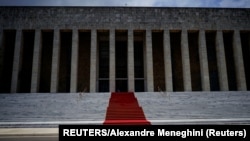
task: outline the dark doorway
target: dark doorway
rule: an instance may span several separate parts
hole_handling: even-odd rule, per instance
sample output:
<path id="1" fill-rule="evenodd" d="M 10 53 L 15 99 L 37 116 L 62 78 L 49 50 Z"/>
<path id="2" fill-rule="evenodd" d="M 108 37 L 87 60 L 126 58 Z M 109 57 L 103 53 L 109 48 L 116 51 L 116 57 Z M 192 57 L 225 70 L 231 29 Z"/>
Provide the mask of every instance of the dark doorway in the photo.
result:
<path id="1" fill-rule="evenodd" d="M 42 45 L 41 60 L 40 75 L 39 92 L 50 92 L 51 77 L 52 59 L 53 40 L 54 33 L 52 32 L 54 31 L 42 31 L 42 35 L 41 40 L 42 40 L 41 45 Z"/>
<path id="2" fill-rule="evenodd" d="M 91 32 L 89 31 L 79 31 L 78 36 L 79 34 L 79 41 L 78 56 L 78 60 L 77 83 L 77 91 L 80 92 L 89 92 L 89 88 L 90 76 L 89 77 L 90 71 L 90 56 L 91 36 Z"/>
<path id="3" fill-rule="evenodd" d="M 250 70 L 250 32 L 248 31 L 242 31 L 240 34 L 241 38 L 241 42 L 243 55 L 244 65 L 245 71 L 245 75 L 247 87 L 247 90 L 250 90 L 250 72 L 249 74 Z"/>
<path id="4" fill-rule="evenodd" d="M 223 32 L 223 36 L 224 46 L 225 51 L 226 63 L 228 79 L 229 90 L 232 91 L 236 91 L 237 89 L 236 73 L 235 68 L 234 54 L 233 49 L 233 32 L 231 31 L 225 32 L 227 31 Z"/>
<path id="5" fill-rule="evenodd" d="M 0 68 L 0 93 L 10 93 L 11 85 L 12 72 L 13 64 L 14 51 L 15 45 L 16 30 L 4 30 L 3 35 L 3 45 L 1 53 L 2 53 L 0 57 L 1 57 Z"/>
<path id="6" fill-rule="evenodd" d="M 202 90 L 201 85 L 201 80 L 200 65 L 199 54 L 198 39 L 199 35 L 198 31 L 189 31 L 188 34 L 188 43 L 189 47 L 190 61 L 191 75 L 192 87 L 192 91 L 200 91 Z"/>
<path id="7" fill-rule="evenodd" d="M 71 56 L 72 38 L 72 31 L 61 31 L 60 34 L 60 57 L 59 74 L 59 79 L 58 88 L 58 92 L 69 92 L 70 90 L 70 82 L 71 64 Z"/>
<path id="8" fill-rule="evenodd" d="M 157 92 L 159 87 L 162 91 L 165 91 L 165 79 L 164 62 L 163 45 L 163 31 L 156 31 L 152 32 L 152 42 L 153 60 L 153 66 L 154 90 Z"/>
<path id="9" fill-rule="evenodd" d="M 219 91 L 220 88 L 219 83 L 218 69 L 217 65 L 216 48 L 216 32 L 214 31 L 208 31 L 205 33 L 206 39 L 206 43 L 207 51 L 208 61 L 209 73 L 210 83 L 210 87 L 211 91 Z"/>
<path id="10" fill-rule="evenodd" d="M 128 72 L 127 57 L 128 53 L 127 55 L 127 31 L 116 31 L 115 40 L 115 66 L 116 74 L 115 72 L 116 80 L 116 91 L 128 91 Z"/>
<path id="11" fill-rule="evenodd" d="M 145 36 L 145 32 L 141 31 L 138 31 L 134 32 L 134 68 L 135 86 L 135 92 L 143 92 L 145 91 L 144 74 L 144 46 Z"/>
<path id="12" fill-rule="evenodd" d="M 116 49 L 115 53 L 116 59 L 116 91 L 126 91 L 128 90 L 127 77 L 127 41 L 117 41 L 116 44 Z"/>
<path id="13" fill-rule="evenodd" d="M 144 90 L 144 64 L 143 57 L 144 59 L 143 52 L 143 42 L 141 41 L 136 41 L 138 42 L 134 42 L 134 63 L 135 67 L 134 65 L 135 83 L 135 91 L 138 92 L 143 92 Z"/>
<path id="14" fill-rule="evenodd" d="M 101 30 L 97 32 L 98 48 L 99 57 L 98 62 L 99 65 L 98 70 L 98 88 L 99 92 L 109 92 L 109 68 L 109 54 L 110 56 L 109 49 L 110 45 L 109 38 L 109 31 L 107 30 Z"/>
<path id="15" fill-rule="evenodd" d="M 23 34 L 22 46 L 22 50 L 21 59 L 20 66 L 21 64 L 19 75 L 19 81 L 18 86 L 19 84 L 18 92 L 23 93 L 29 93 L 31 88 L 31 79 L 32 69 L 33 57 L 34 41 L 35 31 L 33 30 L 24 30 L 22 36 Z"/>
<path id="16" fill-rule="evenodd" d="M 173 91 L 184 91 L 183 78 L 182 62 L 181 55 L 181 31 L 172 31 L 170 32 L 170 36 L 171 54 L 172 65 L 173 79 Z"/>
<path id="17" fill-rule="evenodd" d="M 116 80 L 116 91 L 119 92 L 127 92 L 128 90 L 128 85 L 127 80 L 123 79 L 125 80 L 121 79 L 117 79 L 119 80 Z"/>
<path id="18" fill-rule="evenodd" d="M 100 41 L 99 44 L 99 82 L 98 86 L 99 92 L 108 92 L 109 90 L 109 42 L 107 41 Z"/>

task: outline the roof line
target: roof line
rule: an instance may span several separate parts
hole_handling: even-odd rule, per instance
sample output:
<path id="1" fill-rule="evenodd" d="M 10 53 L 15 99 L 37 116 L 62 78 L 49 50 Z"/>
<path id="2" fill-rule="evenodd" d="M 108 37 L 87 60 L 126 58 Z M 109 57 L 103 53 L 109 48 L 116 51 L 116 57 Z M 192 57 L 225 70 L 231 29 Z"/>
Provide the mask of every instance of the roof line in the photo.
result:
<path id="1" fill-rule="evenodd" d="M 168 8 L 173 9 L 177 9 L 175 8 L 180 9 L 248 9 L 250 8 L 238 7 L 171 7 L 165 6 L 167 7 L 154 6 L 150 7 L 152 6 L 31 6 L 33 5 L 27 6 L 29 5 L 25 6 L 21 6 L 23 5 L 17 6 L 18 5 L 14 6 L 9 5 L 3 6 L 5 5 L 0 5 L 0 9 L 2 7 L 19 8 L 17 7 L 24 8 L 150 8 L 155 9 L 153 8 L 163 9 Z"/>

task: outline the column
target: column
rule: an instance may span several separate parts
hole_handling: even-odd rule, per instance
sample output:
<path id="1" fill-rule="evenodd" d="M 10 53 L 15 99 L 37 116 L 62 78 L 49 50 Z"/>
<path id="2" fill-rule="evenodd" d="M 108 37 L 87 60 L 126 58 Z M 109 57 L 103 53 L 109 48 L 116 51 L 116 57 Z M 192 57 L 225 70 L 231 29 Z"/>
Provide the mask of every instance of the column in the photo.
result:
<path id="1" fill-rule="evenodd" d="M 77 29 L 73 29 L 72 34 L 72 44 L 71 65 L 71 71 L 70 86 L 70 92 L 73 93 L 77 92 L 77 77 L 78 71 L 77 73 L 78 67 L 78 31 Z"/>
<path id="2" fill-rule="evenodd" d="M 109 86 L 110 92 L 114 92 L 115 90 L 115 74 L 116 76 L 115 71 L 115 31 L 114 29 L 110 29 L 110 33 L 109 40 L 110 44 L 109 53 Z"/>
<path id="3" fill-rule="evenodd" d="M 190 62 L 189 53 L 187 33 L 187 30 L 183 29 L 181 33 L 181 50 L 183 70 L 183 77 L 184 91 L 192 91 L 191 78 Z"/>
<path id="4" fill-rule="evenodd" d="M 228 86 L 228 82 L 226 66 L 225 53 L 223 39 L 223 35 L 221 30 L 219 30 L 218 32 L 217 30 L 216 41 L 216 51 L 217 63 L 219 75 L 219 80 L 220 90 L 223 91 L 227 91 L 229 90 Z"/>
<path id="5" fill-rule="evenodd" d="M 59 52 L 60 54 L 59 39 L 60 41 L 59 37 L 60 35 L 59 29 L 55 29 L 54 32 L 53 46 L 52 59 L 52 64 L 51 79 L 51 93 L 55 93 L 57 92 L 58 82 L 59 64 L 59 59 L 60 55 Z"/>
<path id="6" fill-rule="evenodd" d="M 31 83 L 31 93 L 37 93 L 39 89 L 39 85 L 40 73 L 40 66 L 41 50 L 41 31 L 40 29 L 36 29 L 35 32 L 34 50 L 33 57 L 32 74 Z"/>
<path id="7" fill-rule="evenodd" d="M 146 82 L 147 86 L 146 84 L 147 90 L 149 92 L 153 92 L 154 90 L 154 86 L 153 71 L 153 61 L 152 57 L 153 59 L 152 50 L 152 34 L 151 30 L 147 29 L 146 32 L 146 47 L 145 51 L 146 55 L 146 62 L 145 60 L 146 64 Z"/>
<path id="8" fill-rule="evenodd" d="M 21 49 L 21 44 L 22 40 L 21 35 L 22 37 L 22 32 L 19 28 L 16 32 L 15 47 L 14 51 L 13 66 L 12 76 L 11 87 L 11 93 L 16 93 L 18 88 L 18 80 L 20 60 L 21 58 L 20 59 Z"/>
<path id="9" fill-rule="evenodd" d="M 210 85 L 209 70 L 208 66 L 207 51 L 206 45 L 205 32 L 204 30 L 200 30 L 199 35 L 199 53 L 200 65 L 201 81 L 202 91 L 210 91 Z"/>
<path id="10" fill-rule="evenodd" d="M 135 82 L 134 77 L 134 43 L 133 45 L 134 38 L 133 31 L 134 30 L 130 29 L 128 31 L 128 90 L 132 92 L 136 91 L 135 90 L 134 87 L 135 83 L 134 85 Z"/>
<path id="11" fill-rule="evenodd" d="M 164 63 L 165 67 L 164 65 L 165 71 L 165 83 L 166 91 L 171 92 L 173 91 L 172 73 L 171 55 L 170 37 L 169 31 L 170 30 L 166 29 L 164 31 L 163 44 L 164 42 Z"/>
<path id="12" fill-rule="evenodd" d="M 96 67 L 97 63 L 97 36 L 96 29 L 92 29 L 91 32 L 91 49 L 90 54 L 91 52 L 90 57 L 90 92 L 96 92 L 96 81 L 97 70 L 96 72 L 97 66 Z"/>
<path id="13" fill-rule="evenodd" d="M 237 88 L 238 90 L 243 91 L 247 90 L 245 74 L 243 58 L 242 51 L 241 41 L 240 38 L 240 34 L 238 30 L 236 30 L 234 31 L 233 44 L 233 50 L 234 54 L 235 68 L 236 66 L 235 70 L 236 72 Z"/>

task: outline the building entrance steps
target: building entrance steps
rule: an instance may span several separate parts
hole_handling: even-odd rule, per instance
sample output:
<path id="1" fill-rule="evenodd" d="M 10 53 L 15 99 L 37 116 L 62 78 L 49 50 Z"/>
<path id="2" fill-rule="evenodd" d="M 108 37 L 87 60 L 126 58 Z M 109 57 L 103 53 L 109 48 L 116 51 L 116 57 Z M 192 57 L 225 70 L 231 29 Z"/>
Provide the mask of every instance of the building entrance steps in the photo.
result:
<path id="1" fill-rule="evenodd" d="M 58 127 L 59 124 L 95 124 L 102 125 L 106 119 L 107 112 L 113 113 L 112 114 L 123 111 L 133 111 L 130 107 L 137 107 L 138 112 L 143 113 L 147 121 L 151 123 L 151 125 L 160 124 L 250 124 L 250 91 L 229 91 L 225 92 L 136 92 L 125 99 L 122 100 L 118 98 L 110 93 L 55 93 L 31 93 L 27 94 L 23 93 L 9 94 L 0 94 L 0 127 L 37 127 Z M 119 93 L 119 97 L 127 96 Z M 119 117 L 123 119 L 118 122 L 124 121 L 124 117 Z M 117 122 L 112 120 L 110 118 L 109 122 Z M 112 100 L 117 101 L 109 104 Z M 119 104 L 115 103 L 119 101 L 121 102 Z M 120 108 L 111 108 L 114 106 Z M 128 112 L 126 115 L 131 116 Z M 144 117 L 140 115 L 137 117 Z M 122 107 L 128 107 L 123 109 Z"/>
<path id="2" fill-rule="evenodd" d="M 130 92 L 126 93 L 127 92 L 117 92 L 119 93 L 113 92 L 111 95 L 109 102 L 109 104 L 107 108 L 106 115 L 104 123 L 104 125 L 110 124 L 114 124 L 118 125 L 122 124 L 122 125 L 127 124 L 138 125 L 136 124 L 150 125 L 150 122 L 147 121 L 143 111 L 142 107 L 139 106 L 137 99 L 134 94 L 135 93 Z"/>

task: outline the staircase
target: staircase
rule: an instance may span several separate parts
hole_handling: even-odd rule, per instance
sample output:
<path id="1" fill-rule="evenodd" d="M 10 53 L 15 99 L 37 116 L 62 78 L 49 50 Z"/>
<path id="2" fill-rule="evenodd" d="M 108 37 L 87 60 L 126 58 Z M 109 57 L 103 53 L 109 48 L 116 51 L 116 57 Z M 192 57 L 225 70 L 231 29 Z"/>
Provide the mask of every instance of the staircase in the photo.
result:
<path id="1" fill-rule="evenodd" d="M 104 125 L 150 125 L 150 122 L 147 121 L 144 114 L 142 107 L 139 106 L 137 99 L 134 94 L 133 92 L 117 92 L 119 93 L 113 92 L 111 95 L 107 109 L 106 116 L 104 123 Z"/>

